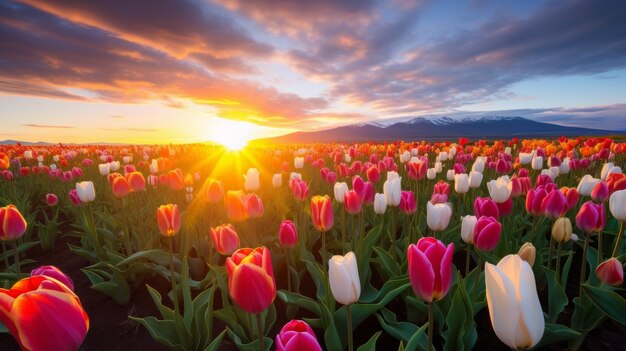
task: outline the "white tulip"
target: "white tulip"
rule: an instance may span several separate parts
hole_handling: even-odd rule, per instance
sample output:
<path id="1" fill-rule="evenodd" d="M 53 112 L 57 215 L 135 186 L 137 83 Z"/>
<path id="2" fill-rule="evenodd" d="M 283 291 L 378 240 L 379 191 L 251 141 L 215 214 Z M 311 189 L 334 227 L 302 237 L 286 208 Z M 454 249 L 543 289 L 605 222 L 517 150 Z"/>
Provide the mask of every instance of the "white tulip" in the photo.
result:
<path id="1" fill-rule="evenodd" d="M 513 349 L 526 349 L 535 346 L 543 336 L 545 323 L 536 288 L 535 278 L 531 266 L 518 255 L 507 255 L 496 265 L 485 263 L 485 279 L 487 303 L 492 325 L 496 334 L 501 341 Z"/>
<path id="2" fill-rule="evenodd" d="M 604 181 L 607 179 L 609 170 L 614 167 L 614 164 L 609 162 L 604 164 L 601 171 L 601 175 L 600 179 Z"/>
<path id="3" fill-rule="evenodd" d="M 295 172 L 291 172 L 289 177 L 290 181 L 295 178 L 300 179 L 298 180 L 302 180 L 302 174 Z"/>
<path id="4" fill-rule="evenodd" d="M 259 175 L 260 175 L 259 171 L 255 168 L 249 168 L 247 172 L 247 174 L 243 175 L 244 181 L 244 186 L 245 190 L 251 191 L 258 190 L 260 187 Z"/>
<path id="5" fill-rule="evenodd" d="M 55 164 L 50 164 L 49 168 L 52 170 L 56 170 L 57 169 L 57 165 Z"/>
<path id="6" fill-rule="evenodd" d="M 451 170 L 447 170 L 447 180 L 450 181 L 454 180 L 455 178 L 455 173 L 454 169 L 449 169 Z"/>
<path id="7" fill-rule="evenodd" d="M 436 177 L 436 172 L 435 168 L 429 168 L 427 169 L 427 173 L 426 175 L 428 180 L 434 180 Z"/>
<path id="8" fill-rule="evenodd" d="M 503 203 L 507 201 L 510 197 L 512 186 L 508 176 L 504 176 L 497 178 L 497 180 L 492 180 L 487 183 L 487 187 L 489 191 L 490 197 L 497 203 Z"/>
<path id="9" fill-rule="evenodd" d="M 552 174 L 550 176 L 553 181 L 557 178 L 556 177 L 560 174 L 560 167 L 556 166 L 553 166 L 549 168 L 549 172 Z"/>
<path id="10" fill-rule="evenodd" d="M 610 197 L 609 202 L 609 209 L 612 215 L 619 221 L 626 222 L 626 190 L 615 191 Z"/>
<path id="11" fill-rule="evenodd" d="M 120 169 L 121 166 L 119 161 L 112 161 L 114 162 L 110 162 L 110 170 L 114 172 Z"/>
<path id="12" fill-rule="evenodd" d="M 304 166 L 304 157 L 295 157 L 294 160 L 294 168 L 299 169 L 303 168 Z"/>
<path id="13" fill-rule="evenodd" d="M 336 301 L 344 305 L 349 305 L 358 301 L 361 291 L 361 285 L 358 271 L 357 260 L 353 252 L 351 251 L 344 256 L 336 255 L 329 259 L 328 269 L 331 292 Z"/>
<path id="14" fill-rule="evenodd" d="M 385 182 L 383 186 L 383 190 L 388 206 L 395 207 L 399 205 L 401 196 L 401 179 L 396 172 L 388 172 L 387 180 Z"/>
<path id="15" fill-rule="evenodd" d="M 346 182 L 338 182 L 334 184 L 334 192 L 335 200 L 339 203 L 344 203 L 345 195 L 345 193 L 349 190 Z"/>
<path id="16" fill-rule="evenodd" d="M 282 174 L 278 173 L 276 174 L 274 174 L 272 178 L 272 185 L 277 188 L 282 186 Z"/>
<path id="17" fill-rule="evenodd" d="M 447 228 L 452 214 L 452 210 L 450 204 L 448 203 L 443 204 L 441 203 L 433 205 L 429 200 L 427 203 L 427 224 L 430 229 L 434 231 L 441 231 Z"/>
<path id="18" fill-rule="evenodd" d="M 485 162 L 481 160 L 477 160 L 473 163 L 472 167 L 472 171 L 478 172 L 482 173 L 484 171 L 485 163 Z"/>
<path id="19" fill-rule="evenodd" d="M 153 163 L 149 165 L 149 169 L 151 174 L 156 174 L 158 171 L 158 164 Z"/>
<path id="20" fill-rule="evenodd" d="M 26 160 L 30 160 L 33 156 L 32 150 L 27 150 L 23 152 L 23 156 Z"/>
<path id="21" fill-rule="evenodd" d="M 127 164 L 131 163 L 132 161 L 132 156 L 125 156 L 122 158 L 124 163 Z"/>
<path id="22" fill-rule="evenodd" d="M 470 188 L 479 188 L 481 185 L 483 178 L 483 173 L 476 171 L 472 171 L 469 175 L 469 184 Z"/>
<path id="23" fill-rule="evenodd" d="M 387 202 L 384 194 L 380 193 L 376 193 L 375 195 L 374 204 L 374 209 L 375 213 L 379 215 L 383 215 L 385 213 L 387 205 Z"/>
<path id="24" fill-rule="evenodd" d="M 508 155 L 511 155 L 512 154 L 512 150 L 511 147 L 506 147 L 504 153 Z"/>
<path id="25" fill-rule="evenodd" d="M 405 163 L 409 161 L 411 158 L 411 153 L 408 151 L 404 151 L 400 156 L 400 161 L 401 163 Z"/>
<path id="26" fill-rule="evenodd" d="M 533 153 L 519 153 L 519 158 L 521 166 L 522 165 L 526 165 L 531 163 L 533 158 Z"/>
<path id="27" fill-rule="evenodd" d="M 412 148 L 411 153 L 413 156 L 417 156 L 418 154 L 418 149 L 416 148 Z"/>
<path id="28" fill-rule="evenodd" d="M 591 192 L 593 189 L 601 180 L 597 178 L 595 178 L 589 174 L 585 174 L 582 178 L 579 183 L 577 189 L 578 193 L 582 196 L 590 196 Z"/>
<path id="29" fill-rule="evenodd" d="M 468 192 L 469 190 L 469 178 L 467 174 L 463 173 L 461 174 L 456 174 L 454 178 L 455 182 L 454 187 L 455 191 L 459 194 L 464 194 Z"/>
<path id="30" fill-rule="evenodd" d="M 110 172 L 111 165 L 108 163 L 98 164 L 99 168 L 99 171 L 102 176 L 105 176 L 109 174 Z"/>
<path id="31" fill-rule="evenodd" d="M 345 153 L 344 156 L 344 160 L 346 163 L 350 163 L 351 161 L 351 156 L 347 153 Z"/>
<path id="32" fill-rule="evenodd" d="M 448 153 L 444 151 L 440 152 L 439 155 L 440 161 L 444 162 L 448 160 Z"/>
<path id="33" fill-rule="evenodd" d="M 543 161 L 544 161 L 542 156 L 534 156 L 532 159 L 531 164 L 531 168 L 534 170 L 541 170 L 543 167 Z"/>
<path id="34" fill-rule="evenodd" d="M 473 237 L 476 224 L 478 220 L 476 216 L 468 215 L 462 217 L 461 230 L 461 236 L 463 241 L 469 244 L 473 244 Z"/>
<path id="35" fill-rule="evenodd" d="M 53 161 L 56 162 L 58 162 L 60 158 L 59 155 L 54 155 L 53 157 Z"/>
<path id="36" fill-rule="evenodd" d="M 38 155 L 40 156 L 36 156 L 38 157 L 36 158 L 38 162 L 41 162 L 39 163 L 43 162 L 44 158 L 42 155 Z"/>
<path id="37" fill-rule="evenodd" d="M 95 200 L 95 196 L 96 196 L 93 182 L 91 181 L 85 181 L 77 183 L 76 184 L 76 188 L 77 194 L 82 203 L 87 203 Z"/>
<path id="38" fill-rule="evenodd" d="M 568 174 L 570 171 L 570 159 L 571 158 L 567 157 L 565 158 L 564 158 L 559 167 L 559 173 L 562 174 Z"/>
<path id="39" fill-rule="evenodd" d="M 438 173 L 442 172 L 442 163 L 440 162 L 435 162 L 434 167 L 436 173 Z"/>

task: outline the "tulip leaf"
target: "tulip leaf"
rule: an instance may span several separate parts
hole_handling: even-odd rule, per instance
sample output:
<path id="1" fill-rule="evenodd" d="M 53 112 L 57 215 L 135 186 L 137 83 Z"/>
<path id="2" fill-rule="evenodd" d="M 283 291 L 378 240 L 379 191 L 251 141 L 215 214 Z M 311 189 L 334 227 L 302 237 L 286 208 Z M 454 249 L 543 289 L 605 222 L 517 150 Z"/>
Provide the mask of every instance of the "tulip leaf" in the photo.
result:
<path id="1" fill-rule="evenodd" d="M 181 277 L 180 284 L 177 288 L 179 292 L 182 292 L 183 302 L 183 316 L 184 330 L 187 331 L 187 334 L 191 334 L 192 330 L 191 328 L 194 315 L 194 308 L 191 295 L 191 291 L 189 283 L 189 273 L 188 262 L 185 256 L 183 260 L 180 276 Z M 179 303 L 177 300 L 173 303 Z"/>
<path id="2" fill-rule="evenodd" d="M 378 331 L 364 344 L 360 346 L 357 350 L 358 351 L 376 351 L 376 342 L 379 336 L 381 335 L 382 331 Z"/>
<path id="3" fill-rule="evenodd" d="M 162 318 L 165 319 L 173 320 L 174 316 L 173 315 L 174 311 L 161 303 L 162 299 L 162 298 L 159 292 L 153 288 L 146 284 L 146 287 L 150 295 L 158 309 L 161 314 Z"/>
<path id="4" fill-rule="evenodd" d="M 584 284 L 583 288 L 594 304 L 596 306 L 609 317 L 622 324 L 622 325 L 626 325 L 626 299 L 615 292 L 606 288 L 599 288 Z"/>
<path id="5" fill-rule="evenodd" d="M 393 262 L 393 258 L 388 252 L 381 248 L 376 246 L 373 249 L 377 255 L 377 259 L 371 260 L 378 264 L 375 266 L 379 269 L 378 271 L 384 279 L 389 279 L 398 275 L 394 272 L 400 272 L 399 264 Z"/>
<path id="6" fill-rule="evenodd" d="M 290 292 L 285 290 L 281 290 L 277 292 L 277 297 L 283 301 L 288 304 L 294 304 L 303 308 L 313 313 L 318 316 L 322 317 L 322 312 L 320 306 L 318 302 L 308 297 L 303 296 L 299 294 Z"/>
<path id="7" fill-rule="evenodd" d="M 551 323 L 556 323 L 558 316 L 564 309 L 568 302 L 567 296 L 563 288 L 556 280 L 556 273 L 552 270 L 546 268 L 542 268 L 546 277 L 548 285 L 548 321 Z"/>
<path id="8" fill-rule="evenodd" d="M 420 327 L 407 343 L 404 349 L 407 350 L 424 351 L 428 349 L 428 340 L 426 332 L 426 328 L 428 327 L 428 323 L 426 323 L 421 327 Z"/>
<path id="9" fill-rule="evenodd" d="M 370 285 L 371 269 L 370 270 L 371 253 L 374 245 L 380 236 L 383 226 L 379 225 L 370 230 L 365 237 L 363 244 L 363 249 L 356 253 L 357 257 L 359 277 L 362 285 L 362 297 L 369 297 L 378 292 Z"/>
<path id="10" fill-rule="evenodd" d="M 571 327 L 581 333 L 581 335 L 575 339 L 569 341 L 570 347 L 572 349 L 578 349 L 587 333 L 595 328 L 603 321 L 606 316 L 601 310 L 597 308 L 588 296 L 588 294 L 584 294 L 580 297 L 573 298 L 574 307 L 575 306 L 571 321 Z"/>
<path id="11" fill-rule="evenodd" d="M 144 318 L 129 317 L 130 319 L 139 323 L 146 328 L 152 337 L 154 339 L 160 343 L 172 349 L 184 351 L 185 350 L 184 346 L 180 344 L 178 335 L 173 320 L 159 320 L 152 316 L 149 316 Z"/>
<path id="12" fill-rule="evenodd" d="M 159 249 L 153 249 L 151 250 L 139 251 L 129 256 L 125 259 L 117 264 L 117 266 L 122 266 L 131 264 L 137 261 L 141 261 L 146 260 L 160 265 L 166 267 L 168 266 L 170 261 L 170 257 L 169 253 L 163 250 Z M 174 260 L 176 268 L 180 265 L 180 261 L 175 257 Z"/>
<path id="13" fill-rule="evenodd" d="M 232 341 L 236 344 L 238 349 L 242 351 L 259 351 L 259 343 L 258 338 L 248 343 L 244 343 L 238 335 L 227 328 L 227 331 Z M 264 336 L 264 350 L 269 351 L 273 343 L 273 339 Z"/>
<path id="14" fill-rule="evenodd" d="M 446 320 L 447 329 L 442 333 L 445 340 L 444 350 L 471 350 L 478 339 L 476 328 L 476 324 L 473 318 L 473 311 L 471 302 L 467 293 L 465 285 L 458 271 L 457 270 L 458 280 L 457 288 L 455 292 L 451 307 L 447 315 Z"/>
<path id="15" fill-rule="evenodd" d="M 561 277 L 561 282 L 567 282 L 568 277 L 571 266 L 573 259 L 573 251 L 569 251 L 567 260 L 562 268 Z"/>
<path id="16" fill-rule="evenodd" d="M 543 336 L 539 342 L 534 348 L 538 348 L 542 346 L 547 345 L 560 341 L 572 339 L 577 337 L 581 335 L 579 332 L 564 325 L 547 323 L 546 322 Z"/>
<path id="17" fill-rule="evenodd" d="M 227 329 L 224 329 L 204 350 L 205 351 L 218 351 L 224 337 L 226 335 Z"/>
<path id="18" fill-rule="evenodd" d="M 113 298 L 118 304 L 125 305 L 130 302 L 131 294 L 129 285 L 123 275 L 113 269 L 111 274 L 103 274 L 102 270 L 92 269 L 92 266 L 85 268 L 81 269 L 88 277 L 92 284 L 91 288 Z M 105 280 L 102 275 L 106 276 L 109 280 Z"/>
<path id="19" fill-rule="evenodd" d="M 383 308 L 375 315 L 384 331 L 396 339 L 401 341 L 405 343 L 414 335 L 418 328 L 417 326 L 411 323 L 407 322 L 397 322 L 395 313 L 394 313 L 386 308 Z"/>
<path id="20" fill-rule="evenodd" d="M 214 312 L 214 316 L 225 323 L 227 325 L 229 332 L 228 332 L 230 336 L 233 333 L 237 335 L 241 340 L 241 336 L 242 337 L 246 338 L 246 334 L 241 324 L 239 324 L 237 315 L 234 307 L 230 307 L 226 308 L 223 308 Z"/>

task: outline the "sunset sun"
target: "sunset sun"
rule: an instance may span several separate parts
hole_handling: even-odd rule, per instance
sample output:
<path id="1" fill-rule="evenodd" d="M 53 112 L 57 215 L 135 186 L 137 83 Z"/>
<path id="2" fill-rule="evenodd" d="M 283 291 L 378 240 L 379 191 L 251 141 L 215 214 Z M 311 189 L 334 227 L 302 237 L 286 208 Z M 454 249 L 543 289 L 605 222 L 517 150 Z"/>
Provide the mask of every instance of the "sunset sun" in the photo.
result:
<path id="1" fill-rule="evenodd" d="M 254 125 L 250 123 L 228 120 L 220 120 L 220 123 L 212 123 L 206 126 L 205 136 L 208 140 L 219 144 L 233 151 L 238 151 L 244 148 L 253 137 Z"/>

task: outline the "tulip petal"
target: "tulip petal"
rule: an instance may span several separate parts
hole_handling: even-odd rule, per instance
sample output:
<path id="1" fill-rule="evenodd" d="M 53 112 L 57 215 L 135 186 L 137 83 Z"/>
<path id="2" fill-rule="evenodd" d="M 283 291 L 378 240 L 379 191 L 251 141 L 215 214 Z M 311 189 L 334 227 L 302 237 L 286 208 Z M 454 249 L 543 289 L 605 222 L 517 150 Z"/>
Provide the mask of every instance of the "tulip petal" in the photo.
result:
<path id="1" fill-rule="evenodd" d="M 308 333 L 297 333 L 285 344 L 285 350 L 302 351 L 320 351 L 322 350 L 319 344 L 314 336 Z"/>
<path id="2" fill-rule="evenodd" d="M 234 301 L 243 309 L 249 313 L 259 313 L 266 309 L 273 301 L 275 297 L 275 284 L 272 277 L 261 267 L 253 264 L 248 264 L 244 263 L 234 268 L 229 280 L 229 291 Z"/>
<path id="3" fill-rule="evenodd" d="M 449 290 L 452 282 L 452 260 L 454 252 L 454 244 L 452 243 L 448 245 L 448 246 L 442 259 L 440 268 L 441 284 L 440 296 L 438 298 L 445 296 Z"/>
<path id="4" fill-rule="evenodd" d="M 487 303 L 491 321 L 494 330 L 499 339 L 511 348 L 516 348 L 515 341 L 515 336 L 517 332 L 520 318 L 520 312 L 517 306 L 517 295 L 513 284 L 505 274 L 498 267 L 486 262 L 485 267 L 485 279 Z"/>
<path id="5" fill-rule="evenodd" d="M 412 244 L 409 247 L 408 259 L 409 273 L 410 280 L 415 294 L 423 300 L 427 302 L 432 302 L 432 298 L 434 285 L 435 275 L 433 267 L 425 254 L 419 250 L 416 246 Z"/>
<path id="6" fill-rule="evenodd" d="M 529 264 L 520 259 L 521 263 L 520 281 L 518 289 L 519 295 L 519 305 L 524 328 L 527 332 L 529 339 L 525 341 L 527 344 L 518 344 L 518 346 L 532 347 L 538 343 L 543 335 L 545 326 L 544 318 L 537 292 L 534 274 Z"/>
<path id="7" fill-rule="evenodd" d="M 357 292 L 354 287 L 351 280 L 350 274 L 343 263 L 343 256 L 339 256 L 342 260 L 331 258 L 329 261 L 329 280 L 332 294 L 336 301 L 344 305 L 352 304 L 358 300 Z"/>

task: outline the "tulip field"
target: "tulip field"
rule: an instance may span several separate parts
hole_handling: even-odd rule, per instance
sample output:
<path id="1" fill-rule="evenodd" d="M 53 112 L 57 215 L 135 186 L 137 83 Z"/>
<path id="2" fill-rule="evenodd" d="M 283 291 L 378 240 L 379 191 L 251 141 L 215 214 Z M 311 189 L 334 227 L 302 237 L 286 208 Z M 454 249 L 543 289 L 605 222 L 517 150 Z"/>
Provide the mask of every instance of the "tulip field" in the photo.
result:
<path id="1" fill-rule="evenodd" d="M 626 323 L 623 264 L 626 259 L 626 240 L 622 240 L 626 218 L 626 143 L 619 138 L 558 138 L 548 139 L 470 140 L 341 144 L 252 144 L 240 150 L 205 144 L 173 145 L 0 145 L 0 350 L 97 350 L 96 342 L 86 343 L 96 333 L 116 346 L 101 349 L 127 350 L 135 334 L 149 338 L 139 349 L 204 350 L 331 350 L 577 350 L 602 348 L 621 349 Z M 125 325 L 133 331 L 122 337 L 109 333 L 102 322 L 112 310 L 122 311 Z"/>

